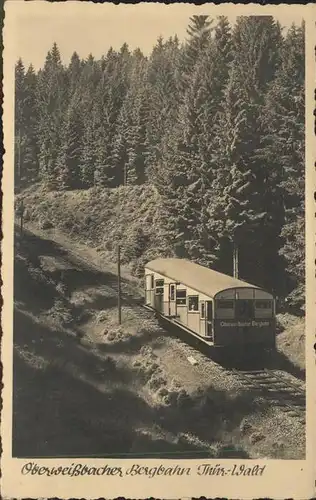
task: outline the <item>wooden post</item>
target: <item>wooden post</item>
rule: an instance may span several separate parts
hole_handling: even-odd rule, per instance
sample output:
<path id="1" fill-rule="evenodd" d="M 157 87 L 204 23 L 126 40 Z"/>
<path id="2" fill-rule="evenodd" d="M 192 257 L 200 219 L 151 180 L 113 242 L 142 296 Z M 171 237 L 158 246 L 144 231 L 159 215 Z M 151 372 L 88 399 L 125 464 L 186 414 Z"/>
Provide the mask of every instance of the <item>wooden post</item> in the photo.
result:
<path id="1" fill-rule="evenodd" d="M 126 186 L 127 186 L 127 171 L 126 162 L 124 165 L 124 176 L 123 185 Z"/>
<path id="2" fill-rule="evenodd" d="M 118 281 L 118 320 L 119 326 L 121 323 L 121 272 L 120 253 L 120 245 L 118 245 L 117 263 Z"/>

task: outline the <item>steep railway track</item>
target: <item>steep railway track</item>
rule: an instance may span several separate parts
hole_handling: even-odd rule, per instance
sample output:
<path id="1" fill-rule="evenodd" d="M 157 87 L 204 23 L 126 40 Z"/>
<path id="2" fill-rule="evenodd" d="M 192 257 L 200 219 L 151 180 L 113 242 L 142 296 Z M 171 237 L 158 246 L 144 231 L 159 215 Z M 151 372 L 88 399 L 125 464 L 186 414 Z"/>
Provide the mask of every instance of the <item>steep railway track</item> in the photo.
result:
<path id="1" fill-rule="evenodd" d="M 244 387 L 250 389 L 255 393 L 262 396 L 273 405 L 278 407 L 290 415 L 298 418 L 301 423 L 305 425 L 305 391 L 303 387 L 290 381 L 275 370 L 265 369 L 253 370 L 249 371 L 233 370 L 233 374 L 238 377 Z"/>
<path id="2" fill-rule="evenodd" d="M 188 356 L 196 357 L 198 362 L 203 360 L 203 374 L 208 370 L 208 365 L 216 363 L 221 369 L 223 376 L 231 376 L 238 380 L 241 386 L 246 390 L 251 391 L 254 396 L 261 397 L 273 406 L 278 408 L 289 416 L 294 417 L 303 425 L 305 425 L 305 409 L 306 405 L 304 385 L 298 381 L 289 381 L 287 373 L 281 373 L 275 369 L 264 368 L 260 369 L 243 369 L 229 368 L 219 364 L 202 352 L 196 347 L 186 344 L 183 340 L 179 339 Z"/>
<path id="3" fill-rule="evenodd" d="M 262 397 L 293 417 L 297 417 L 302 424 L 305 423 L 305 390 L 302 384 L 292 382 L 288 380 L 287 375 L 283 376 L 276 370 L 267 368 L 256 370 L 231 369 L 221 366 L 223 374 L 232 375 L 238 379 L 244 388 L 250 390 L 255 394 Z M 132 309 L 141 319 L 149 321 L 154 315 L 141 304 L 143 299 L 141 295 L 135 296 L 135 288 L 131 293 L 126 290 L 128 284 L 127 280 L 123 279 L 121 294 L 123 307 L 127 309 Z M 74 263 L 79 263 L 88 269 L 93 271 L 97 274 L 101 273 L 100 267 L 81 255 L 67 247 L 67 253 L 71 256 Z M 202 359 L 209 365 L 216 362 L 196 347 L 196 340 L 193 347 L 181 339 L 177 337 L 177 339 L 183 346 L 188 356 L 192 355 Z M 117 276 L 113 273 L 108 273 L 106 284 L 101 276 L 98 284 L 102 286 L 106 285 L 118 294 L 118 285 Z M 153 318 L 153 324 L 158 334 L 160 330 L 162 335 L 169 335 L 168 331 L 159 325 L 159 329 Z"/>

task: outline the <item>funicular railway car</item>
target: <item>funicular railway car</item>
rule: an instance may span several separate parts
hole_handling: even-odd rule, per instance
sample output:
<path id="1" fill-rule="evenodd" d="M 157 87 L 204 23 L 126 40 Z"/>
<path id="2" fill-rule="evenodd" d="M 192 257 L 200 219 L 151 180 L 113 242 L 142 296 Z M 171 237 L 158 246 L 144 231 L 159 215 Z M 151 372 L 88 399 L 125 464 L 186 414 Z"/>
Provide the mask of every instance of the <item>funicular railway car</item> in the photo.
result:
<path id="1" fill-rule="evenodd" d="M 214 347 L 224 347 L 251 346 L 270 349 L 275 347 L 275 301 L 273 296 L 263 289 L 227 275 L 218 272 L 184 259 L 167 258 L 153 260 L 145 265 L 145 307 L 155 310 L 158 314 Z"/>

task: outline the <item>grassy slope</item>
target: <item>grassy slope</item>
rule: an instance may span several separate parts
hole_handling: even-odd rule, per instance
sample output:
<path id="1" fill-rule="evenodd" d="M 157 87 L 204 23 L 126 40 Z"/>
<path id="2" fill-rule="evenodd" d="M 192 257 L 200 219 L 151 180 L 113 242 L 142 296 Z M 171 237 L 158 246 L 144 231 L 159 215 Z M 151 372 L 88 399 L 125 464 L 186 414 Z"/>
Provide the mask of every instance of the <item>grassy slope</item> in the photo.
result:
<path id="1" fill-rule="evenodd" d="M 44 192 L 41 187 L 34 187 L 24 192 L 23 197 L 26 209 L 26 219 L 35 222 L 42 228 L 56 227 L 74 239 L 97 249 L 102 253 L 108 253 L 110 258 L 116 259 L 116 243 L 120 242 L 122 246 L 122 263 L 129 263 L 132 270 L 135 274 L 141 274 L 143 263 L 159 255 L 172 254 L 172 249 L 167 248 L 160 219 L 161 207 L 159 196 L 153 187 L 145 185 L 144 186 L 122 187 L 115 189 L 91 189 L 83 191 L 62 192 Z"/>
<path id="2" fill-rule="evenodd" d="M 98 273 L 77 260 L 63 247 L 48 239 L 26 232 L 22 243 L 17 241 L 15 259 L 14 392 L 14 431 L 13 454 L 17 456 L 59 456 L 123 453 L 159 453 L 160 457 L 175 453 L 179 456 L 225 457 L 226 447 L 220 443 L 221 421 L 219 414 L 210 431 L 208 421 L 212 415 L 204 411 L 203 395 L 189 397 L 179 383 L 167 384 L 167 376 L 149 345 L 156 343 L 161 332 L 150 314 L 141 321 L 131 309 L 123 307 L 123 326 L 117 327 L 116 297 L 111 285 L 112 274 L 104 268 Z M 234 403 L 228 395 L 220 394 L 221 401 L 227 401 L 227 411 L 231 415 Z M 213 398 L 219 397 L 214 389 Z"/>
<path id="3" fill-rule="evenodd" d="M 301 369 L 305 369 L 305 318 L 296 317 L 287 313 L 278 315 L 278 320 L 283 330 L 277 337 L 277 349 L 285 355 L 293 364 Z"/>

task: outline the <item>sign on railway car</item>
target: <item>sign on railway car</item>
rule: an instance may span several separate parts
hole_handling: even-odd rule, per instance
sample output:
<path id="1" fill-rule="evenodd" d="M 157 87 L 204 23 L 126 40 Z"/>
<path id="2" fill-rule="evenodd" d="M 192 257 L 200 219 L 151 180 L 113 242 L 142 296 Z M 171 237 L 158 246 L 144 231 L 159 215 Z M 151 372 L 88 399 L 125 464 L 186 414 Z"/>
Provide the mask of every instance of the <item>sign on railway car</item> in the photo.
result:
<path id="1" fill-rule="evenodd" d="M 316 5 L 287 5 L 156 3 L 6 1 L 4 18 L 3 113 L 4 142 L 3 187 L 2 339 L 1 492 L 4 498 L 218 498 L 316 498 L 315 408 L 313 392 L 316 370 L 313 360 L 316 318 L 315 272 L 316 255 L 315 206 L 316 150 L 315 145 Z"/>
<path id="2" fill-rule="evenodd" d="M 259 327 L 259 328 L 263 327 L 267 327 L 271 326 L 271 322 L 269 321 L 257 321 L 254 320 L 246 322 L 236 321 L 238 322 L 230 321 L 232 322 L 224 321 L 220 321 L 220 326 L 223 327 Z"/>

